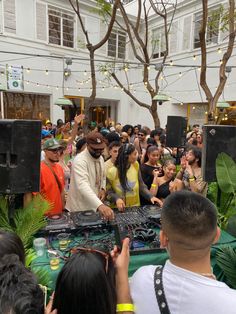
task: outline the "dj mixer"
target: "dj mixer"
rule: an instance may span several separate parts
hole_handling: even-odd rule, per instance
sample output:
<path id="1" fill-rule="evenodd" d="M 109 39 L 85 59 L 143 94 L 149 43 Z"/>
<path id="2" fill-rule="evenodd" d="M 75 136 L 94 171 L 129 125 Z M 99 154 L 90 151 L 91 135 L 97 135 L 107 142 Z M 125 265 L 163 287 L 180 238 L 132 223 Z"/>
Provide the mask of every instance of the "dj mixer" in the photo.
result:
<path id="1" fill-rule="evenodd" d="M 84 235 L 86 232 L 86 243 L 88 243 L 88 234 L 92 235 L 96 233 L 96 232 L 105 233 L 109 236 L 111 245 L 116 244 L 120 247 L 122 246 L 122 242 L 125 237 L 130 237 L 130 251 L 131 255 L 158 252 L 160 249 L 160 245 L 158 233 L 156 232 L 160 226 L 161 209 L 154 205 L 146 205 L 148 206 L 132 207 L 125 208 L 125 212 L 119 212 L 115 208 L 115 217 L 112 222 L 108 222 L 102 219 L 98 212 L 91 211 L 65 212 L 61 215 L 57 215 L 47 218 L 47 224 L 45 228 L 40 231 L 40 235 L 52 236 L 61 233 L 69 233 L 78 236 Z"/>

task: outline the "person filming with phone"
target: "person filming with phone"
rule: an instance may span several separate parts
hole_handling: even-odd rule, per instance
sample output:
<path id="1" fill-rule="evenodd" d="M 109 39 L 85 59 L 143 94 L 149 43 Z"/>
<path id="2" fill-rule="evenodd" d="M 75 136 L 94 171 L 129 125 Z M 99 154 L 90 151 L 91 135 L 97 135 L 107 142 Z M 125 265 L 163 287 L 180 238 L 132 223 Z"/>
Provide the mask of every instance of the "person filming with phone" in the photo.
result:
<path id="1" fill-rule="evenodd" d="M 201 194 L 206 197 L 207 191 L 207 183 L 203 181 L 202 175 L 201 172 L 201 162 L 202 154 L 201 149 L 195 146 L 190 146 L 186 153 L 186 155 L 181 158 L 181 168 L 176 177 L 182 181 L 184 185 L 185 189 Z"/>

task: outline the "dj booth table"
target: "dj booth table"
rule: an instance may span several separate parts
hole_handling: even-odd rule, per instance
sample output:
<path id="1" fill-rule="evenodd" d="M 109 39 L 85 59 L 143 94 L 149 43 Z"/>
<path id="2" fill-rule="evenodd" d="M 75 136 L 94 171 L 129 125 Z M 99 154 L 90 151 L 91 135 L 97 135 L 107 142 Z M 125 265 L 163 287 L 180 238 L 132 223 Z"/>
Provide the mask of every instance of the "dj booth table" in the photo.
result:
<path id="1" fill-rule="evenodd" d="M 129 277 L 131 277 L 134 272 L 139 268 L 146 265 L 163 265 L 168 258 L 168 254 L 164 251 L 161 251 L 157 253 L 145 254 L 135 255 L 130 257 L 129 272 Z M 218 249 L 224 245 L 229 245 L 236 248 L 236 238 L 235 238 L 224 231 L 221 231 L 221 235 L 220 239 L 218 243 L 212 246 L 211 253 L 211 262 L 213 269 L 213 271 L 216 276 L 218 280 L 224 281 L 225 279 L 222 272 L 216 264 L 216 253 Z M 64 263 L 62 259 L 60 261 L 60 265 L 58 269 L 54 271 L 50 269 L 50 265 L 48 257 L 45 255 L 41 257 L 37 257 L 33 262 L 31 266 L 32 269 L 41 268 L 47 270 L 51 277 L 51 281 L 50 288 L 54 289 L 57 276 Z M 55 240 L 55 247 L 57 244 Z"/>

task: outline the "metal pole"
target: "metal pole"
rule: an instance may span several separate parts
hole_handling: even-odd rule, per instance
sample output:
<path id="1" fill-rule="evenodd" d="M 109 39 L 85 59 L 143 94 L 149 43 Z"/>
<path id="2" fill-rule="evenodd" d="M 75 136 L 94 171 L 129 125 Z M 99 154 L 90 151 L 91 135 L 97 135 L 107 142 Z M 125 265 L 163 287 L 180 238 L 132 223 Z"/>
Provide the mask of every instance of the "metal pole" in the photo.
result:
<path id="1" fill-rule="evenodd" d="M 4 119 L 4 110 L 3 95 L 3 91 L 0 91 L 0 96 L 1 110 L 1 119 Z"/>

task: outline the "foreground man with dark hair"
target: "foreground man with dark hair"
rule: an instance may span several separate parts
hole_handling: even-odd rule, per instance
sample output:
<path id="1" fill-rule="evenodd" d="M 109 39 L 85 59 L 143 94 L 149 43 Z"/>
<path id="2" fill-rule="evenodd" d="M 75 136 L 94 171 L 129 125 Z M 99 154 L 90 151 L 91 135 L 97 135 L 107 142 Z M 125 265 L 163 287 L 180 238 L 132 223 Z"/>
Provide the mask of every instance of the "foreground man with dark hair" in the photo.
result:
<path id="1" fill-rule="evenodd" d="M 210 261 L 210 249 L 212 244 L 217 242 L 220 236 L 220 230 L 217 226 L 217 212 L 214 204 L 204 197 L 196 193 L 185 191 L 179 191 L 168 196 L 165 201 L 162 210 L 162 229 L 160 233 L 160 239 L 162 247 L 166 248 L 170 256 L 164 267 L 160 266 L 145 266 L 139 269 L 133 276 L 131 280 L 131 293 L 133 301 L 136 306 L 136 314 L 157 314 L 161 313 L 182 314 L 235 314 L 236 308 L 236 291 L 228 287 L 225 283 L 217 281 L 212 271 Z"/>

